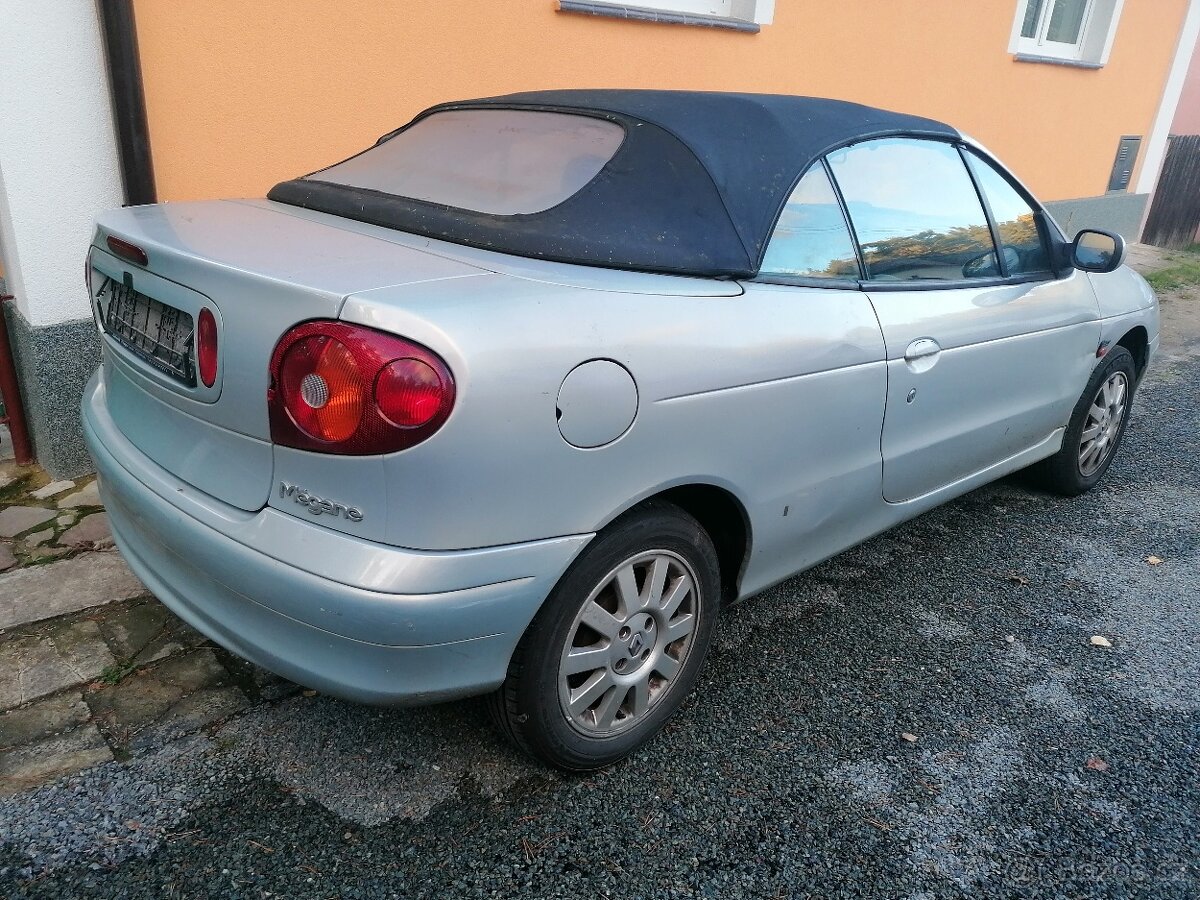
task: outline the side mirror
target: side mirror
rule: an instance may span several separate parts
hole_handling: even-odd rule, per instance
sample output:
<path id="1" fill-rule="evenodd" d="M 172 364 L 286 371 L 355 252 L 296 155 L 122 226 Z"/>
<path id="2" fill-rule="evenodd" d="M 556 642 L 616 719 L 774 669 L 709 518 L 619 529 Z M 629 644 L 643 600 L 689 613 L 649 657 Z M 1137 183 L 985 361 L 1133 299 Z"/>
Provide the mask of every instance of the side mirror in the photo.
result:
<path id="1" fill-rule="evenodd" d="M 1104 273 L 1114 271 L 1124 262 L 1126 247 L 1124 239 L 1120 235 L 1110 232 L 1086 229 L 1078 232 L 1071 246 L 1071 262 L 1074 267 L 1087 272 Z"/>

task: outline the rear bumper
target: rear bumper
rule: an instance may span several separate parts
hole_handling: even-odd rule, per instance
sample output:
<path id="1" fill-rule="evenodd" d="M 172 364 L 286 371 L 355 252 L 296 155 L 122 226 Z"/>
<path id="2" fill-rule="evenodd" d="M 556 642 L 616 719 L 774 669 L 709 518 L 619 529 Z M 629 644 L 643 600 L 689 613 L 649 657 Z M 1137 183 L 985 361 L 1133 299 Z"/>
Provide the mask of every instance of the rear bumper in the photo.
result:
<path id="1" fill-rule="evenodd" d="M 199 492 L 157 465 L 126 440 L 106 413 L 104 382 L 97 372 L 85 391 L 82 407 L 85 438 L 100 477 L 101 491 L 116 543 L 132 569 L 163 603 L 195 628 L 238 655 L 294 681 L 353 701 L 378 704 L 415 704 L 486 692 L 501 684 L 516 643 L 556 581 L 592 535 L 581 535 L 471 551 L 429 552 L 394 548 L 359 540 L 269 508 L 249 514 Z"/>

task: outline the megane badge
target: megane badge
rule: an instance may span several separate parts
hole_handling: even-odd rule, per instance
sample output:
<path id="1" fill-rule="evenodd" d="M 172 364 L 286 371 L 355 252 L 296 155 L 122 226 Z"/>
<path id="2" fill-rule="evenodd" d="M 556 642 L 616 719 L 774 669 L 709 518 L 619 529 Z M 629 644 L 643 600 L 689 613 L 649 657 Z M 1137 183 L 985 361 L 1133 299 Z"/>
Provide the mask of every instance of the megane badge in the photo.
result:
<path id="1" fill-rule="evenodd" d="M 364 518 L 363 512 L 357 508 L 316 496 L 304 489 L 281 481 L 280 486 L 280 498 L 292 497 L 298 503 L 307 507 L 308 512 L 314 516 L 327 515 L 340 516 L 352 522 L 361 522 Z"/>

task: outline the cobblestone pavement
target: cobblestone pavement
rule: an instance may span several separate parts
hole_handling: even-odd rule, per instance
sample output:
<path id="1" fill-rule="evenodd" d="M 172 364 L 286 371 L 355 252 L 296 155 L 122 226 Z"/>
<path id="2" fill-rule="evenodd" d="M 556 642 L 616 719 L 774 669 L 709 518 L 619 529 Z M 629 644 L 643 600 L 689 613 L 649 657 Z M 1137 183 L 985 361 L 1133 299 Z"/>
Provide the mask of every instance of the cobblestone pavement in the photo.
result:
<path id="1" fill-rule="evenodd" d="M 0 796 L 12 794 L 101 763 L 125 759 L 223 719 L 265 697 L 278 698 L 298 689 L 211 646 L 152 597 L 117 554 L 94 480 L 51 481 L 37 468 L 20 469 L 5 461 L 0 468 L 0 616 Z"/>
<path id="2" fill-rule="evenodd" d="M 1200 315 L 1200 293 L 1163 299 L 1165 351 L 1138 394 L 1126 446 L 1100 489 L 1075 500 L 1047 497 L 1011 478 L 973 493 L 790 580 L 724 617 L 698 693 L 658 740 L 627 763 L 589 778 L 567 778 L 528 763 L 492 734 L 476 701 L 415 710 L 372 710 L 303 691 L 215 649 L 148 596 L 110 548 L 94 489 L 85 482 L 49 487 L 45 475 L 0 464 L 0 536 L 12 559 L 0 582 L 0 776 L 0 894 L 65 897 L 679 896 L 688 897 L 1200 896 Z"/>

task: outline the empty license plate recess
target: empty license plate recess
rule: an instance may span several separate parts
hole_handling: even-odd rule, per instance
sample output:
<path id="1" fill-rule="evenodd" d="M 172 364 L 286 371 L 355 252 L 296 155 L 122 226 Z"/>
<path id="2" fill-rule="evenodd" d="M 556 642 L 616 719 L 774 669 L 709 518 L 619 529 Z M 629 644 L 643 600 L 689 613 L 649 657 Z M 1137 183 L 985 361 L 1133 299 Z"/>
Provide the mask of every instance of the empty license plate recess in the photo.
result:
<path id="1" fill-rule="evenodd" d="M 130 286 L 107 277 L 96 298 L 101 305 L 105 330 L 117 342 L 157 370 L 190 387 L 196 386 L 193 346 L 194 323 L 191 315 L 135 290 Z"/>

